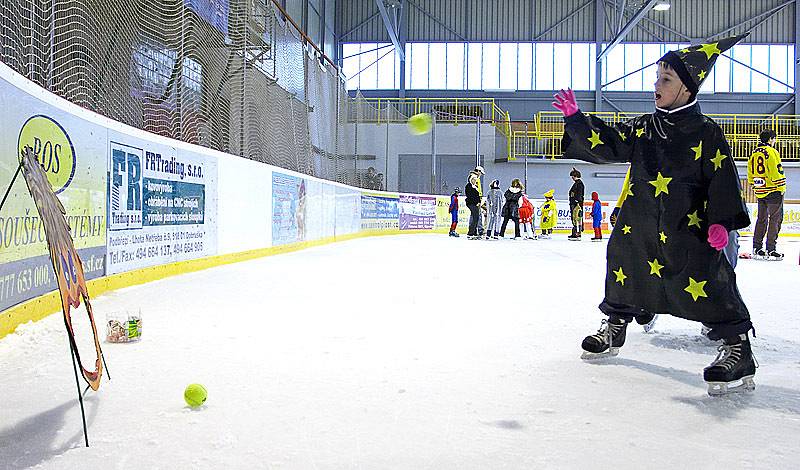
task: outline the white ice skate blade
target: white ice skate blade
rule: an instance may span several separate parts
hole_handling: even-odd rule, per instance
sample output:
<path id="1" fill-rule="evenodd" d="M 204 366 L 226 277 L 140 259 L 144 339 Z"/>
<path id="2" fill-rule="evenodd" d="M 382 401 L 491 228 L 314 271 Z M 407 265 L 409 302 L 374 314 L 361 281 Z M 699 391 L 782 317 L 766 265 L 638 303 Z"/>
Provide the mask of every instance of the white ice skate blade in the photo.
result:
<path id="1" fill-rule="evenodd" d="M 751 392 L 755 390 L 755 384 L 753 379 L 754 375 L 742 377 L 740 380 L 729 382 L 707 382 L 708 386 L 708 396 L 724 396 L 732 393 Z"/>
<path id="2" fill-rule="evenodd" d="M 613 357 L 617 356 L 620 348 L 618 347 L 613 347 L 608 350 L 600 353 L 595 353 L 587 351 L 582 352 L 581 359 L 585 361 L 595 361 Z"/>
<path id="3" fill-rule="evenodd" d="M 767 256 L 752 255 L 751 259 L 765 261 L 781 261 L 784 259 L 783 257 L 779 258 L 775 257 Z"/>

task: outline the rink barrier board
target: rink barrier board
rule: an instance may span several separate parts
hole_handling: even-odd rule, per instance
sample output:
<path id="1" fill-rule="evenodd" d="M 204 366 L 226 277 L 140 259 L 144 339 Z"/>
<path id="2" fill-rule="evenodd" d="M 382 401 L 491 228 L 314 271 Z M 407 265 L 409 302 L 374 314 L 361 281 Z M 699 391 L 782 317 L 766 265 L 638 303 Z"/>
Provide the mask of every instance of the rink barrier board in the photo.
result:
<path id="1" fill-rule="evenodd" d="M 170 277 L 235 263 L 276 255 L 289 253 L 309 248 L 366 237 L 428 233 L 446 233 L 446 230 L 393 230 L 366 230 L 355 233 L 246 251 L 176 262 L 168 264 L 148 267 L 116 274 L 88 281 L 87 286 L 92 299 L 109 292 Z M 12 307 L 0 313 L 0 339 L 14 332 L 18 325 L 33 321 L 37 321 L 60 312 L 61 307 L 59 291 L 55 290 Z M 101 313 L 95 310 L 95 315 Z"/>
<path id="2" fill-rule="evenodd" d="M 448 229 L 426 230 L 366 230 L 355 233 L 252 250 L 176 262 L 168 264 L 148 267 L 112 275 L 88 281 L 87 285 L 91 296 L 96 297 L 115 290 L 142 284 L 174 276 L 259 258 L 294 252 L 305 249 L 364 237 L 428 233 L 446 234 Z M 14 332 L 18 325 L 32 321 L 37 321 L 60 311 L 60 297 L 57 290 L 19 304 L 0 313 L 0 339 Z M 781 237 L 800 237 L 800 234 L 780 234 Z M 568 234 L 569 230 L 553 230 L 558 234 Z M 742 231 L 741 235 L 753 235 Z M 603 231 L 605 235 L 611 231 Z"/>

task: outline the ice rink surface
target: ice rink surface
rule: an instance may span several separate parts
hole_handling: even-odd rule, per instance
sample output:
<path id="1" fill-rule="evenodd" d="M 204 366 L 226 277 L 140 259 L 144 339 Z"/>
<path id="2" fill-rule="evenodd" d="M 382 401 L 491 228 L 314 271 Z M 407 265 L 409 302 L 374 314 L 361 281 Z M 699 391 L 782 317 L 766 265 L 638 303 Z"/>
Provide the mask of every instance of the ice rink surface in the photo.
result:
<path id="1" fill-rule="evenodd" d="M 796 468 L 800 459 L 800 239 L 780 239 L 785 262 L 741 260 L 737 269 L 739 288 L 750 310 L 758 335 L 752 344 L 759 363 L 754 393 L 709 398 L 701 370 L 715 358 L 717 345 L 699 335 L 699 324 L 662 315 L 651 335 L 632 324 L 620 355 L 601 364 L 580 361 L 580 341 L 600 327 L 606 243 L 568 242 L 563 235 L 539 241 L 471 241 L 439 235 L 408 235 L 360 239 L 188 274 L 113 292 L 93 300 L 98 326 L 104 332 L 105 314 L 130 310 L 143 312 L 143 341 L 132 344 L 103 344 L 112 379 L 85 396 L 91 448 L 85 448 L 67 339 L 60 313 L 21 328 L 0 342 L 0 468 L 93 469 L 522 469 L 545 468 Z M 206 406 L 192 411 L 182 401 L 183 388 L 194 381 L 210 390 Z"/>

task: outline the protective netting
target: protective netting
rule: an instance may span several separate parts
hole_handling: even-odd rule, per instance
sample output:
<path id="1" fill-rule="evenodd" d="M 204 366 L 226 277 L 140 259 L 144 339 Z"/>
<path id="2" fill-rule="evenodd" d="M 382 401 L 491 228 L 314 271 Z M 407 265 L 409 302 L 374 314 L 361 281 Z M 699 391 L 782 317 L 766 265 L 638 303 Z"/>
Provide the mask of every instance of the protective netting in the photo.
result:
<path id="1" fill-rule="evenodd" d="M 113 119 L 147 131 L 327 179 L 353 184 L 359 184 L 355 123 L 349 123 L 351 102 L 334 67 L 317 57 L 269 0 L 3 0 L 0 4 L 0 60 L 40 86 L 79 105 Z"/>

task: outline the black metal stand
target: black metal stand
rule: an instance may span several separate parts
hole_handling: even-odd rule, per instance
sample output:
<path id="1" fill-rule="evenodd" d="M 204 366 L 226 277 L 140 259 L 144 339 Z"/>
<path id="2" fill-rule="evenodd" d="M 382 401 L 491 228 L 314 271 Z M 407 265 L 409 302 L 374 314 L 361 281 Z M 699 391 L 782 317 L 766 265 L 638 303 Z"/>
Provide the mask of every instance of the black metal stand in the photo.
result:
<path id="1" fill-rule="evenodd" d="M 80 385 L 77 367 L 74 349 L 70 341 L 70 349 L 72 357 L 73 365 L 74 370 L 79 401 L 82 415 L 83 427 L 85 442 L 86 447 L 89 447 L 88 436 L 87 428 L 86 423 L 85 411 L 83 401 L 83 393 L 81 393 Z"/>
<path id="2" fill-rule="evenodd" d="M 103 366 L 105 370 L 107 377 L 107 378 L 109 381 L 111 380 L 109 370 L 106 363 L 102 349 L 101 347 L 100 349 L 100 353 L 102 361 Z"/>
<path id="3" fill-rule="evenodd" d="M 22 163 L 20 162 L 14 175 L 0 203 L 0 211 L 4 205 L 12 187 L 22 168 Z"/>

